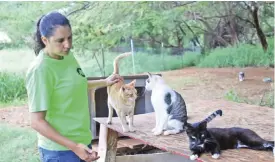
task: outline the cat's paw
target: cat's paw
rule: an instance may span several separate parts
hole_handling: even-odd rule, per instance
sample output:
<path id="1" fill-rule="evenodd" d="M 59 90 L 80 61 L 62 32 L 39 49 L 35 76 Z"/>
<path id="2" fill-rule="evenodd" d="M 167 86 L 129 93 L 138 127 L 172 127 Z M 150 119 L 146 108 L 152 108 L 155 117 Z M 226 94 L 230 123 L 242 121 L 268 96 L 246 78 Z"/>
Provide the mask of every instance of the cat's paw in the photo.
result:
<path id="1" fill-rule="evenodd" d="M 196 160 L 198 157 L 198 155 L 196 154 L 194 154 L 190 156 L 190 160 Z"/>
<path id="2" fill-rule="evenodd" d="M 125 133 L 129 132 L 129 129 L 127 128 L 123 128 L 123 132 Z"/>
<path id="3" fill-rule="evenodd" d="M 161 129 L 160 131 L 158 130 L 156 130 L 153 134 L 156 136 L 163 134 L 162 133 Z"/>
<path id="4" fill-rule="evenodd" d="M 108 120 L 107 123 L 109 125 L 113 124 L 112 123 L 112 121 Z"/>
<path id="5" fill-rule="evenodd" d="M 170 135 L 171 134 L 170 131 L 164 131 L 164 133 L 162 133 L 166 136 Z"/>
<path id="6" fill-rule="evenodd" d="M 212 155 L 212 158 L 216 159 L 220 158 L 218 157 L 221 155 L 216 153 Z"/>
<path id="7" fill-rule="evenodd" d="M 135 132 L 136 131 L 134 127 L 130 127 L 129 130 L 131 132 Z"/>
<path id="8" fill-rule="evenodd" d="M 153 128 L 152 131 L 154 133 L 156 129 L 157 128 Z"/>

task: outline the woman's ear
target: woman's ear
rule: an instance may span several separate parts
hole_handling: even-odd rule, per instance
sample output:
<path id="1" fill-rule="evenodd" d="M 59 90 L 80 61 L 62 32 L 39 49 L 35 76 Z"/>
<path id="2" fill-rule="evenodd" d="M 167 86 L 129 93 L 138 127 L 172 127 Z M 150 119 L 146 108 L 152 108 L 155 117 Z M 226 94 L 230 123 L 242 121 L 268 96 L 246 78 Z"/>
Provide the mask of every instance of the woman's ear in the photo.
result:
<path id="1" fill-rule="evenodd" d="M 45 36 L 41 36 L 41 39 L 45 46 L 46 45 L 48 44 L 48 40 Z"/>
<path id="2" fill-rule="evenodd" d="M 186 122 L 184 125 L 184 130 L 188 133 L 192 132 L 193 128 L 193 126 L 189 123 Z"/>

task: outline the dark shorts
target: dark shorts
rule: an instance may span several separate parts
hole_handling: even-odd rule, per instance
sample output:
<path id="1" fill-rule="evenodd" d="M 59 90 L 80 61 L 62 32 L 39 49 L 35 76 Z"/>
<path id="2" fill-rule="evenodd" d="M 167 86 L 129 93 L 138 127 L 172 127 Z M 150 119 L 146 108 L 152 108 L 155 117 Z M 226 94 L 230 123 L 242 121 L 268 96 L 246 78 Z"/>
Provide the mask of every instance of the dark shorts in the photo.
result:
<path id="1" fill-rule="evenodd" d="M 49 150 L 39 147 L 39 151 L 40 157 L 41 162 L 85 162 L 85 161 L 80 159 L 74 152 L 70 150 L 62 151 L 55 151 Z M 89 148 L 91 148 L 91 145 L 88 145 Z"/>

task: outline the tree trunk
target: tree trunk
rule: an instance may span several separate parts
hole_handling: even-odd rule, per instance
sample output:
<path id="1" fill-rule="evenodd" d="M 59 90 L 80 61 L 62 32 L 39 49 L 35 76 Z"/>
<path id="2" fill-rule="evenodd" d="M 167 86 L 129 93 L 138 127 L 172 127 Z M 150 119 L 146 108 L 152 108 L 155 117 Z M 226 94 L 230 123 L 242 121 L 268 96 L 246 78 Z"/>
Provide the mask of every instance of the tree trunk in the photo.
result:
<path id="1" fill-rule="evenodd" d="M 209 52 L 211 48 L 211 42 L 210 42 L 213 38 L 212 39 L 212 34 L 208 33 L 209 32 L 204 32 L 204 45 L 203 52 L 204 54 Z"/>
<path id="2" fill-rule="evenodd" d="M 239 43 L 238 38 L 237 28 L 236 28 L 237 26 L 235 20 L 235 16 L 233 16 L 232 3 L 233 2 L 223 2 L 224 8 L 227 15 L 229 15 L 229 16 L 224 18 L 226 23 L 227 21 L 228 23 L 228 31 L 231 37 L 230 40 L 232 41 L 230 41 L 232 45 L 237 45 Z"/>
<path id="3" fill-rule="evenodd" d="M 208 31 L 208 33 L 211 33 L 216 40 L 224 46 L 227 47 L 229 45 L 227 41 L 225 40 L 219 35 L 210 27 L 209 23 L 201 18 L 198 18 L 199 22 L 200 21 L 204 24 Z"/>
<path id="4" fill-rule="evenodd" d="M 252 2 L 252 7 L 253 5 L 252 11 L 252 15 L 256 30 L 257 34 L 259 38 L 264 51 L 266 52 L 268 47 L 268 46 L 265 35 L 261 28 L 259 23 L 258 12 L 258 7 L 256 3 L 257 2 Z"/>

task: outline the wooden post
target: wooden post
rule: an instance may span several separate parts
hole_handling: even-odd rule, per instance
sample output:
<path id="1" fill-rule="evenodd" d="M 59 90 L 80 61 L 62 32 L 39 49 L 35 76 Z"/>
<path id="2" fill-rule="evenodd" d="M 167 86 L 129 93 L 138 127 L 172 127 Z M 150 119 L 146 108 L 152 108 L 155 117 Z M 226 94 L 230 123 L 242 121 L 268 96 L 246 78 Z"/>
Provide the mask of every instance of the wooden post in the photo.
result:
<path id="1" fill-rule="evenodd" d="M 103 75 L 105 78 L 105 61 L 104 48 L 103 44 L 101 44 L 101 48 L 102 58 L 102 62 L 103 66 L 102 64 L 103 68 L 102 67 L 103 70 Z"/>
<path id="2" fill-rule="evenodd" d="M 118 132 L 114 131 L 111 129 L 110 129 L 103 124 L 100 124 L 99 144 L 98 147 L 98 155 L 101 157 L 96 161 L 99 162 L 114 162 L 116 161 L 117 143 L 118 136 Z"/>
<path id="3" fill-rule="evenodd" d="M 95 96 L 95 89 L 90 89 L 88 90 L 89 98 L 89 105 L 90 121 L 90 129 L 92 133 L 92 138 L 95 139 L 96 137 L 96 121 L 93 120 L 94 117 L 96 117 Z"/>

